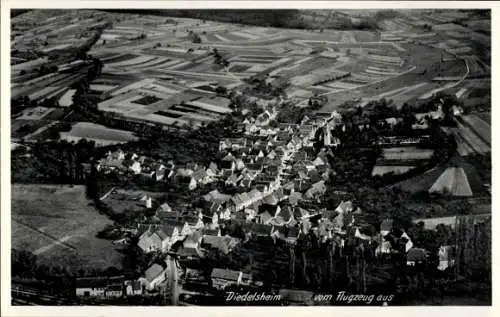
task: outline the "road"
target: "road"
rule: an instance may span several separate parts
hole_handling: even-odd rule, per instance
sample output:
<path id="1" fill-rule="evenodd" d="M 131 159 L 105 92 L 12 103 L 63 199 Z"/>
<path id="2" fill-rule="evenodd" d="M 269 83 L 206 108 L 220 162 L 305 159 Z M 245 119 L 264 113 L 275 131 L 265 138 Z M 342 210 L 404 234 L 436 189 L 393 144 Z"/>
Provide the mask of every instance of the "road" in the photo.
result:
<path id="1" fill-rule="evenodd" d="M 171 304 L 175 306 L 177 306 L 179 302 L 179 290 L 178 275 L 177 262 L 175 258 L 171 255 L 167 255 L 167 283 L 166 288 L 167 286 L 168 292 L 166 293 L 170 293 L 171 297 Z"/>

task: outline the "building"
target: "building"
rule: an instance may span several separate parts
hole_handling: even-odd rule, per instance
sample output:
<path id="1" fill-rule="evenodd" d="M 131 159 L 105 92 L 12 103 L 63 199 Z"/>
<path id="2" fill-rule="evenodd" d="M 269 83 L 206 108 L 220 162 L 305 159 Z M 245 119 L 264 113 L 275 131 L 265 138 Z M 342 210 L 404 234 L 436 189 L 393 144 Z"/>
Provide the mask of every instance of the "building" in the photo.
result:
<path id="1" fill-rule="evenodd" d="M 225 254 L 229 254 L 240 242 L 240 239 L 235 238 L 228 236 L 205 235 L 202 239 L 201 244 L 202 248 L 216 250 Z"/>
<path id="2" fill-rule="evenodd" d="M 118 276 L 114 277 L 92 277 L 76 278 L 76 297 L 92 297 L 96 298 L 115 297 L 119 297 L 123 296 L 123 276 Z"/>
<path id="3" fill-rule="evenodd" d="M 126 296 L 139 296 L 143 294 L 143 286 L 142 286 L 140 281 L 125 281 L 125 292 Z"/>
<path id="4" fill-rule="evenodd" d="M 212 285 L 214 287 L 222 290 L 231 285 L 249 285 L 251 281 L 251 276 L 240 271 L 231 270 L 227 269 L 214 268 L 211 275 Z"/>
<path id="5" fill-rule="evenodd" d="M 146 253 L 153 252 L 157 250 L 161 250 L 164 243 L 163 244 L 164 239 L 162 237 L 158 232 L 154 232 L 152 228 L 150 227 L 139 237 L 138 246 Z"/>
<path id="6" fill-rule="evenodd" d="M 146 289 L 150 291 L 155 289 L 158 285 L 165 281 L 167 276 L 166 274 L 167 270 L 165 269 L 160 265 L 155 263 L 156 264 L 154 264 L 148 268 L 144 274 L 143 282 L 145 286 Z"/>

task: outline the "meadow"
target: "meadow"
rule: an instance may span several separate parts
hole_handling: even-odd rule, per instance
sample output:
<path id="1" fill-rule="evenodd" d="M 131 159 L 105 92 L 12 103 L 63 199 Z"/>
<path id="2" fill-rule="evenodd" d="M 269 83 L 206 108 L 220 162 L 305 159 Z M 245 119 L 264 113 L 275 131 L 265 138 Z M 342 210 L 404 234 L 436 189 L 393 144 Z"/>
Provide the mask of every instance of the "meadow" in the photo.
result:
<path id="1" fill-rule="evenodd" d="M 115 248 L 111 241 L 96 238 L 97 233 L 112 222 L 106 216 L 101 214 L 91 205 L 91 201 L 85 197 L 85 186 L 47 185 L 24 185 L 13 184 L 12 189 L 11 226 L 12 248 L 33 252 L 41 262 L 46 264 L 59 263 L 75 271 L 81 268 L 106 268 L 112 266 L 119 268 L 121 267 L 122 256 Z"/>

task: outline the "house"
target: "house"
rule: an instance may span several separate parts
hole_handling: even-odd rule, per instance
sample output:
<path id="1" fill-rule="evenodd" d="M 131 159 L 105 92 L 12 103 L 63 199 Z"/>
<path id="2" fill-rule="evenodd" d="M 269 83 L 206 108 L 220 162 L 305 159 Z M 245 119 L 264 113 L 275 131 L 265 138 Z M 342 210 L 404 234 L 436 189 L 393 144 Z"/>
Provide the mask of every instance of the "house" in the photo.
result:
<path id="1" fill-rule="evenodd" d="M 256 121 L 257 126 L 265 126 L 269 124 L 274 118 L 276 118 L 277 113 L 276 113 L 273 111 L 271 112 L 267 110 L 257 116 Z"/>
<path id="2" fill-rule="evenodd" d="M 141 167 L 141 163 L 137 161 L 133 161 L 131 165 L 127 168 L 131 171 L 136 175 L 141 173 L 142 169 Z"/>
<path id="3" fill-rule="evenodd" d="M 395 126 L 399 123 L 403 121 L 403 118 L 398 117 L 398 118 L 393 117 L 389 117 L 384 119 L 385 123 L 386 124 L 391 127 L 391 128 Z"/>
<path id="4" fill-rule="evenodd" d="M 220 193 L 217 189 L 210 191 L 209 193 L 203 196 L 203 197 L 205 201 L 214 203 L 220 205 L 231 199 L 232 196 L 230 195 Z M 214 210 L 217 211 L 219 210 Z"/>
<path id="5" fill-rule="evenodd" d="M 373 238 L 369 235 L 361 231 L 360 228 L 356 228 L 354 236 L 359 239 L 367 241 L 371 241 L 372 239 Z"/>
<path id="6" fill-rule="evenodd" d="M 190 281 L 188 280 L 196 281 L 194 282 L 201 280 L 199 279 L 203 279 L 203 272 L 202 272 L 199 270 L 191 268 L 186 268 L 184 278 L 185 276 L 185 280 Z"/>
<path id="7" fill-rule="evenodd" d="M 422 264 L 426 261 L 427 257 L 427 253 L 425 249 L 419 248 L 412 248 L 408 250 L 406 257 L 407 262 L 407 266 L 414 266 Z"/>
<path id="8" fill-rule="evenodd" d="M 196 189 L 197 185 L 197 182 L 195 178 L 193 177 L 192 176 L 189 182 L 188 187 L 189 190 L 193 190 Z"/>
<path id="9" fill-rule="evenodd" d="M 333 239 L 333 225 L 329 219 L 319 219 L 318 222 L 317 233 L 318 237 L 322 240 L 320 241 L 325 242 L 329 239 Z"/>
<path id="10" fill-rule="evenodd" d="M 123 288 L 123 284 L 121 283 L 117 283 L 109 285 L 108 285 L 106 289 L 106 297 L 118 298 L 123 296 L 124 295 Z"/>
<path id="11" fill-rule="evenodd" d="M 203 221 L 208 223 L 212 226 L 209 226 L 213 228 L 218 228 L 219 224 L 219 215 L 217 212 L 213 212 L 211 217 L 205 214 L 203 216 Z M 201 229 L 203 229 L 202 227 Z"/>
<path id="12" fill-rule="evenodd" d="M 391 232 L 391 231 L 393 227 L 393 220 L 391 219 L 387 219 L 383 221 L 382 222 L 380 226 L 380 234 L 384 237 Z"/>
<path id="13" fill-rule="evenodd" d="M 232 174 L 226 179 L 225 184 L 229 186 L 237 186 L 239 181 L 242 179 L 242 175 Z"/>
<path id="14" fill-rule="evenodd" d="M 157 212 L 162 213 L 169 213 L 173 212 L 172 208 L 169 206 L 167 202 L 166 202 L 162 204 L 158 207 Z"/>
<path id="15" fill-rule="evenodd" d="M 406 232 L 403 232 L 399 239 L 404 243 L 405 251 L 406 252 L 408 253 L 410 249 L 414 248 L 413 247 L 413 244 L 410 238 L 407 234 Z"/>
<path id="16" fill-rule="evenodd" d="M 243 225 L 243 228 L 245 232 L 246 232 L 248 237 L 252 236 L 259 237 L 270 237 L 273 231 L 273 227 L 270 225 L 268 225 L 256 223 L 250 222 L 252 223 L 247 223 Z"/>
<path id="17" fill-rule="evenodd" d="M 137 245 L 146 253 L 152 252 L 154 251 L 161 250 L 163 245 L 163 241 L 164 241 L 160 235 L 150 226 L 139 238 L 138 244 Z"/>
<path id="18" fill-rule="evenodd" d="M 126 296 L 139 296 L 143 294 L 143 286 L 142 286 L 140 281 L 125 281 L 125 292 Z"/>
<path id="19" fill-rule="evenodd" d="M 313 184 L 311 188 L 306 191 L 305 196 L 306 198 L 310 199 L 323 195 L 326 191 L 326 186 L 324 181 L 322 180 Z"/>
<path id="20" fill-rule="evenodd" d="M 233 206 L 234 206 L 236 212 L 237 211 L 241 210 L 249 206 L 254 203 L 254 202 L 260 198 L 259 195 L 258 191 L 253 191 L 249 192 L 246 192 L 233 196 L 230 201 Z"/>
<path id="21" fill-rule="evenodd" d="M 219 173 L 220 172 L 216 163 L 212 162 L 209 165 L 209 166 L 206 171 L 207 175 L 215 177 L 217 177 Z"/>
<path id="22" fill-rule="evenodd" d="M 229 208 L 226 208 L 222 210 L 219 215 L 219 220 L 230 220 L 231 218 L 231 212 Z"/>
<path id="23" fill-rule="evenodd" d="M 145 202 L 145 207 L 148 209 L 152 208 L 152 198 L 150 197 L 148 197 Z"/>
<path id="24" fill-rule="evenodd" d="M 160 265 L 156 263 L 155 263 L 149 267 L 144 274 L 144 276 L 142 280 L 145 285 L 145 288 L 149 291 L 153 290 L 160 284 L 166 280 L 167 274 L 167 269 Z"/>
<path id="25" fill-rule="evenodd" d="M 254 206 L 246 207 L 244 211 L 246 215 L 246 220 L 248 221 L 252 221 L 257 216 L 258 206 L 252 207 Z"/>
<path id="26" fill-rule="evenodd" d="M 183 241 L 182 246 L 177 252 L 180 258 L 186 260 L 191 260 L 203 257 L 203 254 L 201 248 L 201 243 L 203 235 L 200 231 L 194 231 Z"/>
<path id="27" fill-rule="evenodd" d="M 253 177 L 249 176 L 251 175 L 245 174 L 241 179 L 239 183 L 239 186 L 245 188 L 250 188 L 252 184 L 253 181 Z"/>
<path id="28" fill-rule="evenodd" d="M 229 153 L 222 159 L 220 168 L 223 170 L 235 171 L 234 170 L 236 166 L 236 160 L 234 156 L 230 153 Z"/>
<path id="29" fill-rule="evenodd" d="M 312 162 L 314 166 L 321 166 L 326 165 L 326 163 L 324 159 L 325 158 L 323 158 L 319 156 L 314 160 L 312 161 L 314 162 Z"/>
<path id="30" fill-rule="evenodd" d="M 280 223 L 284 224 L 282 225 L 287 225 L 294 220 L 293 214 L 293 210 L 291 206 L 285 206 L 275 215 L 274 219 L 276 219 L 279 221 L 275 224 L 277 225 Z"/>
<path id="31" fill-rule="evenodd" d="M 186 248 L 192 248 L 196 249 L 200 247 L 202 239 L 202 235 L 201 232 L 197 231 L 193 231 L 183 242 L 183 247 Z"/>
<path id="32" fill-rule="evenodd" d="M 294 219 L 301 220 L 302 220 L 309 217 L 310 216 L 310 212 L 307 210 L 303 208 L 299 207 L 295 207 L 293 210 L 293 215 Z"/>
<path id="33" fill-rule="evenodd" d="M 430 111 L 425 113 L 417 113 L 416 112 L 415 117 L 417 120 L 418 121 L 422 120 L 420 119 L 430 118 L 434 120 L 440 120 L 444 119 L 445 115 L 442 109 L 442 105 L 438 105 L 438 109 L 434 111 Z"/>
<path id="34" fill-rule="evenodd" d="M 175 173 L 175 178 L 190 178 L 194 171 L 190 169 L 186 168 L 178 168 Z"/>
<path id="35" fill-rule="evenodd" d="M 231 285 L 246 285 L 250 284 L 251 280 L 251 276 L 240 271 L 230 270 L 228 269 L 214 268 L 211 275 L 212 286 L 218 289 L 222 290 Z"/>
<path id="36" fill-rule="evenodd" d="M 203 182 L 206 176 L 206 170 L 202 167 L 198 167 L 193 173 L 191 176 L 193 180 L 197 183 L 195 184 L 201 183 Z"/>
<path id="37" fill-rule="evenodd" d="M 273 218 L 280 212 L 281 208 L 279 205 L 262 204 L 259 207 L 258 213 L 256 217 L 257 221 L 257 223 L 264 224 L 268 224 L 271 220 Z"/>
<path id="38" fill-rule="evenodd" d="M 337 207 L 335 210 L 338 213 L 345 214 L 343 213 L 352 212 L 353 210 L 353 206 L 351 201 L 342 201 Z"/>
<path id="39" fill-rule="evenodd" d="M 237 158 L 235 161 L 235 169 L 239 171 L 243 170 L 245 168 L 245 164 L 243 160 L 241 158 Z"/>
<path id="40" fill-rule="evenodd" d="M 169 250 L 170 248 L 174 243 L 182 238 L 179 231 L 179 227 L 172 225 L 171 225 L 167 223 L 167 224 L 162 225 L 161 229 L 158 231 L 158 235 L 162 238 L 162 251 Z"/>
<path id="41" fill-rule="evenodd" d="M 378 245 L 375 251 L 375 255 L 378 256 L 382 256 L 393 253 L 393 250 L 391 241 L 387 239 L 391 236 L 388 234 L 382 235 L 384 234 L 380 233 L 374 238 L 378 243 Z"/>
<path id="42" fill-rule="evenodd" d="M 456 247 L 451 245 L 445 245 L 447 246 L 442 246 L 440 247 L 438 252 L 439 260 L 438 270 L 443 271 L 455 265 L 456 253 Z"/>
<path id="43" fill-rule="evenodd" d="M 240 242 L 240 239 L 228 236 L 220 236 L 204 235 L 201 241 L 201 246 L 206 249 L 213 249 L 228 255 Z"/>
<path id="44" fill-rule="evenodd" d="M 246 169 L 251 172 L 253 172 L 253 174 L 257 174 L 262 172 L 263 168 L 263 164 L 261 163 L 247 163 L 246 165 Z"/>
<path id="45" fill-rule="evenodd" d="M 452 107 L 452 111 L 454 116 L 461 116 L 464 112 L 463 108 L 459 106 L 453 105 Z"/>
<path id="46" fill-rule="evenodd" d="M 293 226 L 289 226 L 285 225 L 285 226 L 278 227 L 274 227 L 271 236 L 275 237 L 289 243 L 295 243 L 301 234 L 302 233 L 301 229 Z"/>
<path id="47" fill-rule="evenodd" d="M 265 205 L 271 205 L 276 206 L 280 201 L 280 199 L 277 193 L 275 192 L 272 193 L 266 196 L 262 199 L 262 203 Z"/>

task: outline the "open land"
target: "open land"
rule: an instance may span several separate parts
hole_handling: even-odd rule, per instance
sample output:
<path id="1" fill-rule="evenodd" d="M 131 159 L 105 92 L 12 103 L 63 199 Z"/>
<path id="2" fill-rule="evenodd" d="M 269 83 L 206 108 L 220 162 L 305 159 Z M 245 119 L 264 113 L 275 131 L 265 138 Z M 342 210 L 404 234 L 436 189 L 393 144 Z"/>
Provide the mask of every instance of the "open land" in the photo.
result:
<path id="1" fill-rule="evenodd" d="M 121 255 L 110 241 L 97 238 L 96 234 L 107 225 L 112 223 L 105 215 L 101 215 L 95 208 L 91 206 L 91 201 L 85 197 L 85 186 L 50 185 L 12 185 L 12 247 L 29 251 L 36 255 L 44 264 L 57 262 L 68 267 L 74 272 L 81 268 L 91 268 L 95 267 L 106 268 L 110 266 L 121 267 Z"/>

